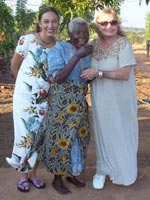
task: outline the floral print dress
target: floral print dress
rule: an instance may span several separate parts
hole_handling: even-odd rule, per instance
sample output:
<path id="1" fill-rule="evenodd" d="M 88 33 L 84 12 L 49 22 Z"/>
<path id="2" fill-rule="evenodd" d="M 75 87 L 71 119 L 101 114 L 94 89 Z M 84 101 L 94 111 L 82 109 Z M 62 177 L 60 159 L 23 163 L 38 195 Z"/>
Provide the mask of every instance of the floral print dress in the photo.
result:
<path id="1" fill-rule="evenodd" d="M 32 147 L 34 143 L 35 135 L 37 134 L 38 130 L 47 110 L 47 95 L 50 87 L 50 83 L 48 81 L 48 72 L 47 57 L 48 49 L 40 46 L 37 42 L 33 34 L 29 34 L 24 36 L 21 36 L 18 42 L 15 52 L 20 55 L 24 57 L 24 59 L 20 67 L 16 80 L 14 93 L 13 100 L 13 108 L 14 130 L 14 143 L 12 155 L 11 159 L 7 158 L 6 159 L 11 166 L 15 168 L 19 171 L 24 173 L 30 171 L 34 165 L 36 161 L 37 157 L 37 152 L 32 152 L 31 154 Z"/>
<path id="2" fill-rule="evenodd" d="M 36 141 L 37 142 L 36 149 L 38 153 L 39 158 L 47 168 L 48 171 L 54 174 L 60 175 L 61 174 L 66 174 L 69 176 L 75 175 L 79 175 L 82 171 L 84 167 L 84 163 L 90 138 L 88 114 L 88 107 L 87 103 L 86 98 L 88 87 L 87 81 L 83 80 L 80 76 L 84 68 L 90 68 L 90 55 L 81 59 L 76 65 L 68 77 L 67 80 L 60 84 L 54 83 L 51 84 L 50 93 L 50 106 L 48 107 L 48 111 L 45 118 L 44 128 L 41 126 L 40 130 L 41 136 L 38 133 Z M 54 78 L 57 74 L 70 60 L 76 51 L 74 46 L 67 42 L 59 42 L 56 46 L 49 51 L 48 56 L 48 61 L 50 73 Z"/>

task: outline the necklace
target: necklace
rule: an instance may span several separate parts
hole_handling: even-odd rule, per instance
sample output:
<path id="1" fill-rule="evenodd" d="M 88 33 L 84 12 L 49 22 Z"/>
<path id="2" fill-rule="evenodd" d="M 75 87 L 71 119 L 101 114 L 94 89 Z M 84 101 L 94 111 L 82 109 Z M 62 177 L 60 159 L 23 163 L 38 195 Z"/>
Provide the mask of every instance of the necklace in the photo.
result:
<path id="1" fill-rule="evenodd" d="M 41 41 L 46 44 L 48 45 L 53 43 L 54 42 L 54 38 L 51 38 L 53 39 L 49 42 L 44 41 L 38 32 L 38 35 Z"/>

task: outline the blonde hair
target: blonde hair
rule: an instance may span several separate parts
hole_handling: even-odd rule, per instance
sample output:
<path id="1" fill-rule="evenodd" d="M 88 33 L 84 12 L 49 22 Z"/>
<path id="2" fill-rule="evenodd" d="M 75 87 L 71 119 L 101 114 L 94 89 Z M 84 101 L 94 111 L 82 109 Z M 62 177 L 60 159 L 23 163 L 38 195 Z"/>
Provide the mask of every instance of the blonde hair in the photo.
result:
<path id="1" fill-rule="evenodd" d="M 105 15 L 113 15 L 119 23 L 119 18 L 115 10 L 113 9 L 107 8 L 102 10 L 101 10 L 99 14 L 97 15 L 95 25 L 96 31 L 99 37 L 102 38 L 103 38 L 103 35 L 100 31 L 98 27 L 99 27 L 99 24 L 98 23 L 101 18 Z M 117 34 L 121 36 L 125 36 L 125 34 L 121 29 L 119 25 L 118 28 Z"/>
<path id="2" fill-rule="evenodd" d="M 75 18 L 69 22 L 68 26 L 68 30 L 71 34 L 73 31 L 73 29 L 76 24 L 86 24 L 88 27 L 88 24 L 85 19 L 78 17 Z"/>

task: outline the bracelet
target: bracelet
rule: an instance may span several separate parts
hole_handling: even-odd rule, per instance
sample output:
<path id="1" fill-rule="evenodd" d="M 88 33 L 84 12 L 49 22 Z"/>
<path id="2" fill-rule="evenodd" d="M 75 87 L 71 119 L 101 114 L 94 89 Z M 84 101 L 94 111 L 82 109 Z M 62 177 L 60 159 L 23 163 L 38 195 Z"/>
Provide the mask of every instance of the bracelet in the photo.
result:
<path id="1" fill-rule="evenodd" d="M 98 70 L 98 77 L 101 78 L 103 77 L 103 71 Z"/>

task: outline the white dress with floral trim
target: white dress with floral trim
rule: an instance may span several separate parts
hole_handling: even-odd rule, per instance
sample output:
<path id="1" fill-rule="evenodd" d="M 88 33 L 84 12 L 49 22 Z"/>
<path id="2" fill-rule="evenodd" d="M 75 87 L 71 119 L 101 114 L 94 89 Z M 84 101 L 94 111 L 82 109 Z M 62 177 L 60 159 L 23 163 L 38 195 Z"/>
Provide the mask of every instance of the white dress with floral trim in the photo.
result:
<path id="1" fill-rule="evenodd" d="M 97 39 L 94 44 L 94 51 L 91 62 L 91 67 L 101 70 L 113 71 L 126 66 L 132 66 L 131 72 L 130 76 L 128 80 L 115 80 L 104 78 L 97 78 L 92 81 L 91 86 L 92 105 L 93 125 L 95 137 L 96 147 L 97 162 L 96 163 L 97 167 L 96 175 L 108 175 L 113 183 L 121 185 L 129 185 L 135 182 L 137 175 L 137 162 L 138 140 L 138 131 L 137 108 L 137 103 L 136 88 L 134 74 L 134 67 L 136 63 L 131 44 L 124 37 L 120 37 L 117 41 L 112 44 L 109 48 L 105 49 L 101 48 L 99 44 L 99 40 Z"/>
<path id="2" fill-rule="evenodd" d="M 14 131 L 14 143 L 13 150 L 11 158 L 6 158 L 7 162 L 13 167 L 19 171 L 24 173 L 30 171 L 33 167 L 37 158 L 37 153 L 35 152 L 31 153 L 32 147 L 34 143 L 35 134 L 38 133 L 38 130 L 47 110 L 48 105 L 47 104 L 47 95 L 50 87 L 50 83 L 48 81 L 47 83 L 48 75 L 47 54 L 49 49 L 40 46 L 37 42 L 33 34 L 29 34 L 24 36 L 21 36 L 18 42 L 15 52 L 20 55 L 24 57 L 24 59 L 19 70 L 16 81 L 13 99 L 13 109 Z"/>

